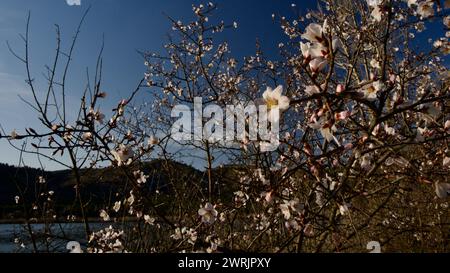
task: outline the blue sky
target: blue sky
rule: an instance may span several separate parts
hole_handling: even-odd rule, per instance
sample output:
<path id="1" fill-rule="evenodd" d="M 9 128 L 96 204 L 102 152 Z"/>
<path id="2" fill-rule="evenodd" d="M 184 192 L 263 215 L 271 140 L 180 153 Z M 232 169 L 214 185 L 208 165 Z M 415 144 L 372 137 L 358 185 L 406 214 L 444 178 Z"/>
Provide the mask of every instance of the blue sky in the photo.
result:
<path id="1" fill-rule="evenodd" d="M 31 98 L 25 82 L 25 71 L 23 65 L 8 52 L 6 40 L 20 53 L 24 51 L 19 34 L 24 33 L 27 13 L 31 12 L 30 47 L 32 70 L 38 86 L 45 83 L 42 73 L 45 71 L 44 66 L 51 63 L 55 47 L 55 23 L 61 26 L 63 47 L 67 48 L 82 15 L 88 6 L 92 7 L 84 24 L 75 52 L 75 56 L 68 81 L 69 97 L 73 102 L 74 110 L 77 104 L 86 79 L 85 75 L 87 66 L 93 71 L 97 55 L 104 35 L 105 39 L 104 62 L 104 90 L 108 92 L 108 100 L 111 106 L 133 89 L 145 71 L 144 60 L 135 50 L 160 52 L 172 27 L 165 14 L 185 22 L 192 18 L 192 4 L 207 3 L 203 1 L 169 0 L 162 1 L 148 0 L 81 0 L 81 6 L 70 6 L 63 0 L 0 0 L 0 123 L 7 133 L 14 129 L 23 132 L 25 127 L 32 127 L 39 123 L 32 110 L 17 97 Z M 223 0 L 214 2 L 220 7 L 213 19 L 222 19 L 230 23 L 237 21 L 239 26 L 236 31 L 228 31 L 226 37 L 230 43 L 232 52 L 242 56 L 254 54 L 256 37 L 260 40 L 265 51 L 270 54 L 275 54 L 279 41 L 285 38 L 278 24 L 273 22 L 271 18 L 272 13 L 284 15 L 293 15 L 291 3 L 296 3 L 300 9 L 306 10 L 306 4 L 295 1 L 267 0 L 262 1 Z M 10 147 L 6 141 L 0 141 L 0 162 L 12 164 L 17 164 L 18 152 Z M 28 165 L 38 166 L 34 156 L 26 156 L 25 161 Z M 56 169 L 61 168 L 55 164 L 45 163 L 46 169 Z M 314 7 L 316 1 L 303 1 Z M 103 109 L 110 108 L 107 102 Z M 140 99 L 147 100 L 144 94 Z"/>

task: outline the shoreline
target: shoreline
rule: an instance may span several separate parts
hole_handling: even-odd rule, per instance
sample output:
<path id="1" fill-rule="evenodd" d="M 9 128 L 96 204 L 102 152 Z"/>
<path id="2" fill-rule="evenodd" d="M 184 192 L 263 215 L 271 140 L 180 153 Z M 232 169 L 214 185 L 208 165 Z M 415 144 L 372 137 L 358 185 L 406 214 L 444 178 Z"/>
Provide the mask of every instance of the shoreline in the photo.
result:
<path id="1" fill-rule="evenodd" d="M 84 222 L 80 220 L 71 221 L 66 219 L 52 219 L 48 221 L 43 220 L 39 221 L 29 221 L 31 225 L 36 224 L 83 224 Z M 133 218 L 129 217 L 131 218 L 127 218 L 120 221 L 113 221 L 115 220 L 108 221 L 104 221 L 100 218 L 88 218 L 88 223 L 97 223 L 112 224 L 126 222 L 135 222 L 139 220 L 137 218 Z M 0 219 L 0 225 L 4 225 L 25 224 L 27 223 L 25 219 L 21 218 L 22 219 Z"/>

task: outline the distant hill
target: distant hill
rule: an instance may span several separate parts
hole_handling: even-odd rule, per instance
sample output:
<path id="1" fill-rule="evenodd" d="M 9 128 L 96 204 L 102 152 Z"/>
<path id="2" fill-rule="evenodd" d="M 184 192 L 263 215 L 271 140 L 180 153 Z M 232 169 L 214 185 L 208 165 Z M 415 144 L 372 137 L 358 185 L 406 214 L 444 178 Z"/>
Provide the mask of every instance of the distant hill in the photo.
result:
<path id="1" fill-rule="evenodd" d="M 0 163 L 0 219 L 19 217 L 20 211 L 20 207 L 15 204 L 14 196 L 20 196 L 17 185 L 19 185 L 27 201 L 30 202 L 37 199 L 40 192 L 47 191 L 53 191 L 55 204 L 58 206 L 59 214 L 67 214 L 70 212 L 76 214 L 78 209 L 76 205 L 74 207 L 76 181 L 72 170 L 53 171 L 47 172 L 35 168 L 23 167 L 17 167 Z M 125 194 L 121 188 L 126 180 L 123 173 L 120 169 L 112 167 L 97 169 L 81 170 L 83 189 L 82 193 L 84 200 L 89 200 L 90 206 L 89 214 L 92 216 L 98 216 L 98 210 L 101 206 L 110 201 L 113 193 L 121 192 Z M 181 179 L 185 177 L 190 179 L 194 178 L 198 181 L 204 180 L 204 173 L 188 165 L 173 161 L 154 160 L 154 161 L 141 163 L 139 169 L 143 171 L 149 176 L 146 184 L 150 193 L 157 189 L 164 192 L 169 190 L 168 185 L 168 178 L 166 173 L 162 172 L 162 164 L 169 164 L 169 168 L 176 171 L 177 179 Z M 36 183 L 41 175 L 46 178 L 46 183 L 41 185 Z"/>

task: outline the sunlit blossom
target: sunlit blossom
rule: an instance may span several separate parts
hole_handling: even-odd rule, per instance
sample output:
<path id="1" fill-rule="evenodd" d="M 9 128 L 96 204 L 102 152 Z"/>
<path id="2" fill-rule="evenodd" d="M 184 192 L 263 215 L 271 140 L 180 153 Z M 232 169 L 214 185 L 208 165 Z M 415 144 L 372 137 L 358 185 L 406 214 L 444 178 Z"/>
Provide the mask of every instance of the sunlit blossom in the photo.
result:
<path id="1" fill-rule="evenodd" d="M 100 217 L 101 217 L 103 221 L 108 221 L 110 220 L 110 216 L 109 215 L 105 210 L 101 210 L 100 213 Z"/>
<path id="2" fill-rule="evenodd" d="M 283 88 L 280 84 L 276 89 L 272 90 L 272 88 L 268 86 L 266 90 L 263 94 L 263 98 L 267 106 L 269 111 L 268 114 L 268 118 L 270 122 L 278 122 L 278 118 L 277 118 L 281 113 L 289 108 L 290 101 L 288 97 L 283 95 L 282 96 Z"/>
<path id="3" fill-rule="evenodd" d="M 200 208 L 198 211 L 199 216 L 201 216 L 203 224 L 204 223 L 209 224 L 213 224 L 216 220 L 218 213 L 215 208 L 211 203 L 206 203 L 204 207 Z"/>
<path id="4" fill-rule="evenodd" d="M 115 150 L 111 151 L 111 152 L 115 159 L 118 165 L 120 166 L 124 164 L 126 165 L 130 163 L 134 154 L 132 148 L 123 144 L 120 144 L 118 148 Z"/>
<path id="5" fill-rule="evenodd" d="M 321 42 L 323 41 L 322 26 L 318 24 L 314 23 L 311 23 L 306 29 L 306 31 L 301 37 L 304 39 L 308 40 L 313 43 L 316 42 Z"/>

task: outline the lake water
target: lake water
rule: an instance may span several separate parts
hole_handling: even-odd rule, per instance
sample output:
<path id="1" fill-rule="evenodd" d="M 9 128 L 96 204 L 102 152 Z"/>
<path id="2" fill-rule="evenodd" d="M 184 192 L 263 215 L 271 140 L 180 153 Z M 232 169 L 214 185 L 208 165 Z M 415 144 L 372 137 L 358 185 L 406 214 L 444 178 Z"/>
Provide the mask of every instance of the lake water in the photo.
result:
<path id="1" fill-rule="evenodd" d="M 41 251 L 46 252 L 67 252 L 66 247 L 68 241 L 78 241 L 82 244 L 86 243 L 83 223 L 62 223 L 60 224 L 53 224 L 46 230 L 44 224 L 33 224 L 31 228 L 35 231 L 37 248 Z M 33 252 L 33 246 L 26 231 L 24 224 L 0 224 L 0 253 L 28 253 Z M 90 223 L 91 230 L 96 231 L 101 229 L 109 225 L 103 223 Z M 45 239 L 48 237 L 38 236 L 44 232 L 52 235 L 53 239 Z"/>

